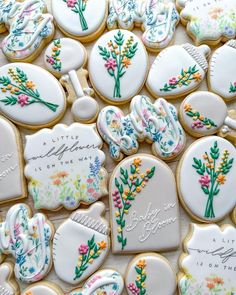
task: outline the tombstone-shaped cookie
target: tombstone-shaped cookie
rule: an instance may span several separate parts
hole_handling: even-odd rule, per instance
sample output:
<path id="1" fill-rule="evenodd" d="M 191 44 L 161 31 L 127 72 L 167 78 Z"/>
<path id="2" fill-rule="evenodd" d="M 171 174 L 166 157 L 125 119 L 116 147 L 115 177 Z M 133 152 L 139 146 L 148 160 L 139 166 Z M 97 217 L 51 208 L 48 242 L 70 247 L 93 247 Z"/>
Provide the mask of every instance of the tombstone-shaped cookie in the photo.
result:
<path id="1" fill-rule="evenodd" d="M 110 246 L 108 222 L 102 217 L 105 211 L 105 206 L 102 202 L 97 202 L 86 209 L 81 209 L 74 212 L 56 231 L 53 243 L 53 258 L 55 271 L 58 277 L 64 281 L 73 285 L 77 285 L 96 271 L 103 263 L 109 251 Z"/>
<path id="2" fill-rule="evenodd" d="M 180 241 L 180 235 L 178 201 L 174 176 L 170 169 L 165 163 L 153 156 L 142 154 L 128 157 L 117 166 L 111 177 L 109 189 L 110 193 L 110 207 L 112 227 L 112 247 L 113 253 L 120 253 L 153 251 L 157 251 L 177 248 Z"/>
<path id="3" fill-rule="evenodd" d="M 187 43 L 182 45 L 177 45 L 171 46 L 161 52 L 156 58 L 150 69 L 146 85 L 150 92 L 156 97 L 177 98 L 196 89 L 204 79 L 208 66 L 207 58 L 211 50 L 207 45 L 204 45 L 197 47 Z"/>
<path id="4" fill-rule="evenodd" d="M 24 177 L 23 168 L 22 144 L 19 132 L 15 126 L 11 122 L 4 118 L 5 117 L 0 116 L 0 135 L 2 144 L 0 146 L 0 203 L 6 202 L 27 197 L 27 192 L 26 185 Z"/>
<path id="5" fill-rule="evenodd" d="M 72 210 L 78 207 L 81 203 L 90 204 L 107 194 L 107 171 L 102 167 L 105 160 L 105 154 L 101 151 L 102 141 L 97 132 L 94 124 L 86 125 L 78 123 L 67 126 L 60 124 L 56 125 L 53 129 L 44 129 L 32 135 L 26 136 L 26 144 L 24 153 L 27 164 L 25 168 L 25 174 L 29 181 L 28 186 L 29 193 L 33 197 L 35 209 L 44 208 L 50 210 L 55 210 L 63 207 Z"/>
<path id="6" fill-rule="evenodd" d="M 0 294 L 3 295 L 18 295 L 19 293 L 19 287 L 17 283 L 13 277 L 13 265 L 10 263 L 4 263 L 0 265 Z"/>

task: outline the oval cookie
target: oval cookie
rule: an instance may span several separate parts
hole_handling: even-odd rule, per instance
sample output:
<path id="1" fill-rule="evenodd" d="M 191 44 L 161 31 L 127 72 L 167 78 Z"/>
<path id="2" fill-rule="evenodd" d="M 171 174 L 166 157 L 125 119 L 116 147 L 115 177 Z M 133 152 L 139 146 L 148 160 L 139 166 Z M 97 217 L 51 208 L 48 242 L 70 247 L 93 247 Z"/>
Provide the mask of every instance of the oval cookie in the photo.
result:
<path id="1" fill-rule="evenodd" d="M 64 295 L 64 293 L 60 287 L 55 284 L 51 282 L 43 281 L 42 280 L 41 282 L 31 285 L 25 289 L 21 295 Z"/>
<path id="2" fill-rule="evenodd" d="M 90 79 L 94 88 L 104 100 L 112 104 L 122 104 L 127 102 L 139 92 L 144 84 L 147 75 L 148 67 L 148 58 L 146 50 L 139 38 L 131 32 L 124 30 L 114 30 L 103 35 L 95 44 L 91 52 L 88 67 Z"/>
<path id="3" fill-rule="evenodd" d="M 226 140 L 220 137 L 210 136 L 201 139 L 193 143 L 184 153 L 178 167 L 177 174 L 177 182 L 180 199 L 184 207 L 191 216 L 196 219 L 203 222 L 214 222 L 222 219 L 233 210 L 236 201 L 235 192 L 236 188 L 235 175 L 236 167 L 235 163 L 236 151 L 234 146 Z"/>
<path id="4" fill-rule="evenodd" d="M 66 107 L 65 94 L 62 87 L 52 75 L 40 67 L 30 64 L 22 63 L 6 64 L 0 68 L 0 112 L 17 124 L 30 129 L 34 129 L 55 124 L 64 114 Z"/>
<path id="5" fill-rule="evenodd" d="M 174 295 L 176 290 L 176 276 L 174 271 L 168 260 L 164 257 L 160 255 L 153 253 L 146 253 L 137 256 L 130 262 L 126 271 L 125 280 L 126 285 L 126 289 L 129 295 L 137 295 L 141 294 L 156 295 Z"/>

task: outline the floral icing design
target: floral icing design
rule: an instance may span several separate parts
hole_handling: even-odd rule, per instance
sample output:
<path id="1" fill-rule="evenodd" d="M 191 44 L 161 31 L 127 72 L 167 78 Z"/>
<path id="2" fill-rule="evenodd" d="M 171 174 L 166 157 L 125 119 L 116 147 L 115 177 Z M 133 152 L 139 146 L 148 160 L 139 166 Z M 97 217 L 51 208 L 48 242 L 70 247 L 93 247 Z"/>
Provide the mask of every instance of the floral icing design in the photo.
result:
<path id="1" fill-rule="evenodd" d="M 114 34 L 114 40 L 110 40 L 108 43 L 108 48 L 100 46 L 98 46 L 100 55 L 105 61 L 104 65 L 109 75 L 114 78 L 114 84 L 113 98 L 122 98 L 121 89 L 121 83 L 120 79 L 124 76 L 127 70 L 132 64 L 131 60 L 135 55 L 138 49 L 138 42 L 134 43 L 134 39 L 131 35 L 128 40 L 125 41 L 124 36 L 119 30 L 115 36 Z"/>
<path id="2" fill-rule="evenodd" d="M 232 83 L 232 81 L 230 84 L 229 93 L 235 93 L 236 91 L 236 81 Z"/>
<path id="3" fill-rule="evenodd" d="M 29 80 L 25 72 L 19 68 L 14 69 L 10 68 L 8 71 L 8 76 L 0 76 L 1 93 L 6 94 L 6 98 L 0 100 L 5 106 L 14 106 L 18 104 L 22 107 L 26 107 L 32 104 L 41 104 L 45 106 L 51 110 L 51 111 L 56 112 L 59 105 L 48 102 L 41 98 L 40 94 L 35 85 L 34 82 Z"/>
<path id="4" fill-rule="evenodd" d="M 88 29 L 88 25 L 86 20 L 84 14 L 85 11 L 87 6 L 87 2 L 91 0 L 63 0 L 67 5 L 68 9 L 69 8 L 75 13 L 79 15 L 81 27 L 83 31 L 89 30 Z"/>
<path id="5" fill-rule="evenodd" d="M 146 294 L 145 283 L 146 277 L 147 279 L 146 273 L 145 266 L 146 268 L 146 263 L 145 259 L 140 259 L 142 260 L 139 260 L 135 267 L 135 271 L 137 272 L 137 279 L 136 277 L 135 283 L 129 283 L 127 287 L 130 292 L 134 295 L 142 295 Z"/>
<path id="6" fill-rule="evenodd" d="M 197 110 L 193 109 L 191 105 L 189 104 L 185 104 L 184 106 L 184 110 L 187 116 L 191 117 L 193 121 L 192 125 L 191 126 L 192 129 L 200 129 L 205 127 L 205 128 L 209 130 L 210 129 L 214 127 L 216 128 L 217 126 L 214 121 L 200 114 Z"/>
<path id="7" fill-rule="evenodd" d="M 143 190 L 155 173 L 155 166 L 141 173 L 140 171 L 140 167 L 142 164 L 142 160 L 139 158 L 135 158 L 133 162 L 130 166 L 130 172 L 126 169 L 120 168 L 120 175 L 119 179 L 115 177 L 115 182 L 116 190 L 112 192 L 113 202 L 114 207 L 118 209 L 115 213 L 116 217 L 117 229 L 118 234 L 117 235 L 117 239 L 121 246 L 123 251 L 127 243 L 127 239 L 124 235 L 124 230 L 126 225 L 125 216 L 129 214 L 129 209 L 131 208 L 132 204 L 139 193 Z"/>
<path id="8" fill-rule="evenodd" d="M 159 90 L 165 92 L 169 92 L 179 87 L 179 88 L 184 86 L 187 87 L 193 82 L 198 83 L 202 80 L 202 77 L 198 70 L 196 65 L 192 66 L 191 66 L 187 69 L 183 69 L 182 68 L 181 73 L 177 78 L 175 77 L 171 78 L 170 80 Z"/>
<path id="9" fill-rule="evenodd" d="M 81 244 L 78 249 L 79 254 L 78 263 L 76 267 L 75 268 L 75 275 L 74 280 L 76 280 L 82 276 L 84 272 L 89 266 L 93 264 L 93 261 L 99 257 L 102 251 L 103 251 L 107 248 L 107 244 L 105 241 L 95 242 L 95 235 L 93 235 L 91 239 L 87 241 L 87 244 Z"/>
<path id="10" fill-rule="evenodd" d="M 44 215 L 40 213 L 35 214 L 31 219 L 28 207 L 23 204 L 17 204 L 9 210 L 6 217 L 6 221 L 0 224 L 0 249 L 5 254 L 11 254 L 15 259 L 15 276 L 21 281 L 27 283 L 39 281 L 47 274 L 51 266 L 51 242 L 53 231 L 50 225 L 48 224 Z"/>
<path id="11" fill-rule="evenodd" d="M 217 141 L 215 141 L 213 146 L 210 149 L 210 153 L 206 152 L 203 156 L 203 161 L 194 157 L 193 160 L 194 164 L 192 166 L 200 176 L 199 183 L 204 194 L 208 197 L 205 209 L 204 217 L 210 219 L 215 218 L 214 205 L 214 199 L 216 196 L 219 198 L 220 191 L 220 187 L 225 184 L 226 180 L 226 176 L 230 171 L 233 165 L 234 159 L 230 157 L 228 150 L 224 150 L 222 156 L 220 156 L 220 152 Z M 217 161 L 221 161 L 217 165 Z"/>
<path id="12" fill-rule="evenodd" d="M 60 57 L 61 51 L 61 44 L 60 39 L 57 39 L 53 41 L 54 46 L 52 47 L 52 51 L 51 56 L 48 56 L 47 54 L 46 59 L 47 63 L 49 63 L 52 67 L 53 69 L 57 71 L 61 71 L 62 64 L 61 61 Z"/>

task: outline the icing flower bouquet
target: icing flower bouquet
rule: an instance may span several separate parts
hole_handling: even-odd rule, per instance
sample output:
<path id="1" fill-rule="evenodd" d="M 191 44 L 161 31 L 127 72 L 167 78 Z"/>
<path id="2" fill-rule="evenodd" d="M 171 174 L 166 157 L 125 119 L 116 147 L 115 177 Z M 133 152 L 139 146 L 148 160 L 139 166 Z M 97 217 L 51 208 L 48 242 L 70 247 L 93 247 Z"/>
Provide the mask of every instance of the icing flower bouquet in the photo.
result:
<path id="1" fill-rule="evenodd" d="M 72 11 L 79 15 L 80 21 L 81 26 L 83 31 L 88 30 L 88 25 L 86 20 L 84 16 L 84 13 L 86 9 L 87 3 L 88 0 L 63 0 Z"/>
<path id="2" fill-rule="evenodd" d="M 139 260 L 135 267 L 135 269 L 137 273 L 137 277 L 134 284 L 133 282 L 128 284 L 128 290 L 134 295 L 142 295 L 146 294 L 145 283 L 146 277 L 146 272 L 145 268 L 146 266 L 146 262 L 144 259 L 140 259 L 142 260 Z"/>

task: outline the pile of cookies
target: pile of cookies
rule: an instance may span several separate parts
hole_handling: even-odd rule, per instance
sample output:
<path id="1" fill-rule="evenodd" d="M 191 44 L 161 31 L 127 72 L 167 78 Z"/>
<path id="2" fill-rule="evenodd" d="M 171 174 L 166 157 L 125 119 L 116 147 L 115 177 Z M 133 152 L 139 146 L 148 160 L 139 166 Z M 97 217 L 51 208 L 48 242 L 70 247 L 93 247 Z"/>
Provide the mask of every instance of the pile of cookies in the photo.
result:
<path id="1" fill-rule="evenodd" d="M 236 0 L 51 0 L 51 15 L 44 0 L 0 0 L 0 32 L 4 33 L 2 39 L 2 60 L 7 59 L 0 68 L 0 197 L 1 210 L 0 229 L 0 295 L 175 295 L 236 295 L 236 227 L 236 202 L 236 110 L 228 110 L 228 104 L 236 98 Z M 193 42 L 173 45 L 177 27 L 180 21 Z M 172 251 L 173 255 L 181 248 L 178 271 L 161 253 Z M 124 261 L 126 273 L 111 259 L 110 268 L 101 267 L 110 255 Z M 190 217 L 189 231 L 185 238 L 181 226 L 185 210 Z M 46 277 L 54 269 L 57 284 Z M 32 64 L 39 55 L 43 61 L 42 67 Z M 209 91 L 197 90 L 206 79 Z M 64 34 L 62 38 L 55 38 L 56 27 Z M 66 217 L 63 222 L 55 222 L 60 215 L 63 211 Z M 107 170 L 108 160 L 114 168 L 110 176 Z M 151 147 L 151 154 L 140 152 L 145 142 L 145 151 Z M 179 200 L 184 210 L 180 216 Z M 171 171 L 177 162 L 176 175 Z M 193 143 L 187 147 L 187 141 L 191 138 Z M 178 98 L 182 102 L 179 106 L 175 103 Z"/>

